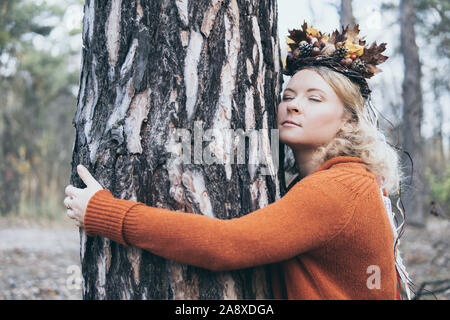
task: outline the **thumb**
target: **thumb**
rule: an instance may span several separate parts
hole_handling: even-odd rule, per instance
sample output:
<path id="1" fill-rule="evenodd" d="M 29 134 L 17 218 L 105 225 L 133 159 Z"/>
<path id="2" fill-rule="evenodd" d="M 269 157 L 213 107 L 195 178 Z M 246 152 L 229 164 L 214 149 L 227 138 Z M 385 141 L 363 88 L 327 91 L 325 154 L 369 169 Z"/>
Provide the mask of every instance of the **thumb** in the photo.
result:
<path id="1" fill-rule="evenodd" d="M 87 186 L 92 184 L 96 182 L 96 181 L 87 168 L 80 164 L 80 165 L 77 166 L 77 171 L 79 175 L 82 180 L 86 185 Z"/>

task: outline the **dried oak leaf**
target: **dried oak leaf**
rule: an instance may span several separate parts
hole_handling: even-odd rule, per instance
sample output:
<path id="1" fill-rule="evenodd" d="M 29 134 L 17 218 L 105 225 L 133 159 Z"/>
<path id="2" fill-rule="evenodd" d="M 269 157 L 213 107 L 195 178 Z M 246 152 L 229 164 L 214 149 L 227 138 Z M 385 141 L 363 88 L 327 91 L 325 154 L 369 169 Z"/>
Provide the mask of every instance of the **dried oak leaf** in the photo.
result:
<path id="1" fill-rule="evenodd" d="M 306 34 L 306 33 L 308 26 L 305 20 L 304 19 L 304 23 L 302 25 L 302 29 L 305 34 Z"/>
<path id="2" fill-rule="evenodd" d="M 310 27 L 308 28 L 307 28 L 306 32 L 312 36 L 317 38 L 318 37 L 320 33 L 317 29 Z"/>
<path id="3" fill-rule="evenodd" d="M 329 41 L 330 43 L 335 44 L 339 42 L 345 42 L 345 41 L 347 38 L 345 34 L 346 30 L 344 28 L 342 33 L 341 33 L 336 29 L 332 34 Z"/>
<path id="4" fill-rule="evenodd" d="M 386 48 L 386 43 L 382 43 L 378 46 L 377 47 L 376 42 L 373 42 L 370 47 L 366 48 L 365 49 L 363 54 L 360 58 L 360 60 L 366 63 L 366 64 L 377 65 L 382 63 L 388 59 L 388 57 L 381 54 Z"/>
<path id="5" fill-rule="evenodd" d="M 292 30 L 288 30 L 289 34 L 289 37 L 293 42 L 288 43 L 288 44 L 292 51 L 293 51 L 297 48 L 299 43 L 302 41 L 306 41 L 307 39 L 306 33 L 303 31 L 298 29 L 294 29 Z"/>
<path id="6" fill-rule="evenodd" d="M 382 70 L 378 68 L 374 65 L 370 64 L 367 64 L 366 67 L 368 71 L 367 78 L 371 78 L 374 74 L 381 72 Z"/>
<path id="7" fill-rule="evenodd" d="M 352 39 L 354 43 L 357 43 L 359 41 L 359 37 L 358 36 L 360 31 L 359 28 L 359 24 L 357 24 L 353 27 L 354 28 L 347 31 L 346 35 Z M 347 26 L 347 30 L 349 27 L 350 26 Z"/>

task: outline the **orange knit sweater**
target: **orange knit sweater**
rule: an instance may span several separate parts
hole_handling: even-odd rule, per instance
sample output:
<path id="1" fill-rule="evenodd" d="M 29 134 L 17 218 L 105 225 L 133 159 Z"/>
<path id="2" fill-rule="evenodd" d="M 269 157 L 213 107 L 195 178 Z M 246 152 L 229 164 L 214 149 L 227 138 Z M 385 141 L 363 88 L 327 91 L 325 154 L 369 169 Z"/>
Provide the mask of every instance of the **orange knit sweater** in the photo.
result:
<path id="1" fill-rule="evenodd" d="M 231 270 L 269 264 L 275 299 L 396 299 L 396 275 L 393 252 L 393 233 L 384 207 L 375 175 L 365 166 L 361 158 L 344 156 L 339 156 L 326 161 L 318 169 L 295 184 L 281 199 L 242 217 L 224 220 L 198 214 L 179 212 L 161 208 L 150 207 L 142 203 L 114 198 L 108 190 L 99 190 L 89 201 L 84 220 L 85 230 L 88 235 L 99 235 L 128 246 L 137 246 L 162 257 L 183 263 L 216 271 Z M 379 276 L 379 285 L 374 279 Z"/>

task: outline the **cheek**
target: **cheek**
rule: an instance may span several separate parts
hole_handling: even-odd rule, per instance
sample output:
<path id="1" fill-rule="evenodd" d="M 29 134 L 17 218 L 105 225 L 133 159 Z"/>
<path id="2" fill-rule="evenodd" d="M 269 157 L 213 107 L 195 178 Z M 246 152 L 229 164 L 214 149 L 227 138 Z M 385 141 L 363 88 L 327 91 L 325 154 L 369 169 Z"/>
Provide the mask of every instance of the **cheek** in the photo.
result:
<path id="1" fill-rule="evenodd" d="M 278 125 L 280 122 L 280 120 L 283 116 L 284 118 L 284 109 L 285 109 L 282 103 L 280 103 L 277 108 L 277 121 Z"/>
<path id="2" fill-rule="evenodd" d="M 330 112 L 319 112 L 311 115 L 310 114 L 310 118 L 306 122 L 309 128 L 314 128 L 319 131 L 326 135 L 334 135 L 337 128 L 339 124 L 339 118 L 337 114 Z"/>

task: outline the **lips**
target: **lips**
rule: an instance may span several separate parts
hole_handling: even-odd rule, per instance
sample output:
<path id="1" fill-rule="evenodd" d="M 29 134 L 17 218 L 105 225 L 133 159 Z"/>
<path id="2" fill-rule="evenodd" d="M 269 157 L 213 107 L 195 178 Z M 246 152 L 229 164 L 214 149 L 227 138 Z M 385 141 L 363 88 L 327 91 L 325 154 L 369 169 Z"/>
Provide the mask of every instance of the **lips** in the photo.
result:
<path id="1" fill-rule="evenodd" d="M 281 124 L 284 125 L 289 125 L 287 126 L 291 125 L 300 127 L 302 126 L 297 123 L 290 120 L 286 120 Z"/>

